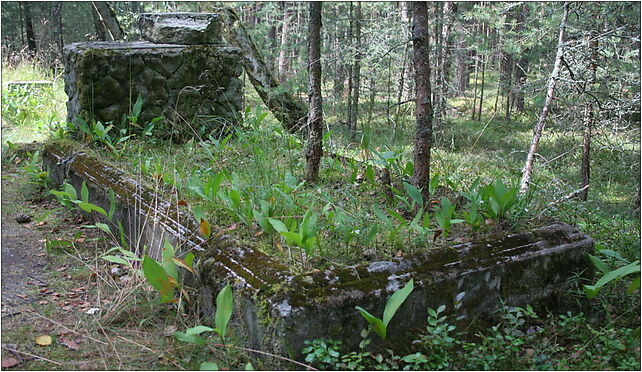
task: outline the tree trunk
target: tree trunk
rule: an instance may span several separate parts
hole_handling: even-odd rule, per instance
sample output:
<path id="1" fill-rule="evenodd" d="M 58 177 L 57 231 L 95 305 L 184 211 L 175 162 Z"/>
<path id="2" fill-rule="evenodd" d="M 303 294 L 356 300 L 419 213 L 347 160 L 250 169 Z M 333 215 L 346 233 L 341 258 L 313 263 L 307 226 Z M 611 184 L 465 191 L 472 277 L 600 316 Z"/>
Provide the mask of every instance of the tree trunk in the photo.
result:
<path id="1" fill-rule="evenodd" d="M 431 100 L 430 71 L 430 58 L 428 20 L 428 7 L 427 2 L 413 2 L 413 36 L 412 36 L 414 56 L 416 104 L 416 124 L 413 159 L 414 163 L 414 170 L 412 180 L 412 184 L 423 192 L 424 201 L 428 202 L 428 185 L 430 178 L 430 166 L 433 111 Z"/>
<path id="2" fill-rule="evenodd" d="M 563 17 L 559 27 L 559 35 L 556 56 L 552 73 L 548 81 L 547 93 L 542 111 L 538 121 L 534 129 L 534 135 L 528 152 L 526 161 L 522 173 L 522 178 L 520 184 L 520 194 L 525 194 L 528 190 L 530 183 L 533 168 L 534 156 L 537 150 L 538 144 L 545 126 L 545 122 L 548 112 L 550 104 L 553 99 L 555 87 L 559 74 L 561 65 L 561 61 L 564 51 L 564 37 L 569 10 L 570 3 L 565 1 Z"/>
<path id="3" fill-rule="evenodd" d="M 322 105 L 321 82 L 321 66 L 320 43 L 321 17 L 322 2 L 310 2 L 310 9 L 309 29 L 308 42 L 308 89 L 309 106 L 308 125 L 308 140 L 306 152 L 306 159 L 305 180 L 309 182 L 315 182 L 318 178 L 319 168 L 322 155 L 323 116 Z"/>
<path id="4" fill-rule="evenodd" d="M 443 17 L 442 38 L 443 44 L 442 61 L 440 65 L 440 76 L 442 80 L 442 93 L 440 105 L 441 109 L 440 113 L 442 118 L 446 116 L 447 104 L 447 99 L 451 92 L 449 88 L 450 78 L 450 71 L 452 55 L 450 41 L 450 33 L 454 16 L 456 12 L 456 5 L 450 1 L 444 2 L 443 11 L 444 15 Z"/>
<path id="5" fill-rule="evenodd" d="M 288 41 L 290 36 L 291 30 L 291 16 L 287 2 L 281 2 L 281 5 L 283 13 L 283 18 L 281 30 L 281 45 L 278 58 L 278 77 L 281 82 L 287 80 L 289 70 L 288 45 Z"/>
<path id="6" fill-rule="evenodd" d="M 527 76 L 529 61 L 528 50 L 522 50 L 518 61 L 514 68 L 514 81 L 516 85 L 513 97 L 513 103 L 517 112 L 524 113 L 524 91 L 527 81 Z M 525 27 L 525 22 L 528 15 L 528 6 L 525 4 L 521 4 L 517 16 L 517 33 L 520 34 Z"/>
<path id="7" fill-rule="evenodd" d="M 472 115 L 471 120 L 475 120 L 476 116 L 477 108 L 477 93 L 478 87 L 479 67 L 481 55 L 477 55 L 475 59 L 475 76 L 473 100 L 472 111 Z"/>
<path id="8" fill-rule="evenodd" d="M 124 39 L 124 33 L 117 19 L 113 10 L 107 2 L 101 1 L 92 1 L 93 6 L 100 18 L 100 20 L 103 24 L 111 40 L 116 41 Z"/>
<path id="9" fill-rule="evenodd" d="M 31 10 L 32 2 L 22 2 L 23 8 L 23 15 L 28 46 L 28 48 L 31 52 L 35 53 L 37 50 L 36 40 L 33 25 Z"/>
<path id="10" fill-rule="evenodd" d="M 276 24 L 272 24 L 269 29 L 267 36 L 268 41 L 270 50 L 274 51 L 277 47 L 277 28 Z M 274 71 L 275 65 L 275 58 L 271 53 L 267 58 L 266 64 L 269 71 Z"/>
<path id="11" fill-rule="evenodd" d="M 267 106 L 288 132 L 293 133 L 299 132 L 306 123 L 307 119 L 307 109 L 304 103 L 297 99 L 288 91 L 278 90 L 280 84 L 266 65 L 256 46 L 240 21 L 234 10 L 230 8 L 226 8 L 225 17 L 224 16 L 225 24 L 224 30 L 227 41 L 231 44 L 241 49 L 243 53 L 242 63 L 251 82 L 258 94 Z"/>
<path id="12" fill-rule="evenodd" d="M 92 3 L 90 5 L 91 11 L 95 30 L 96 34 L 96 39 L 99 41 L 106 41 L 106 32 L 104 24 L 101 22 L 100 17 Z"/>
<path id="13" fill-rule="evenodd" d="M 351 116 L 350 122 L 351 126 L 350 130 L 351 134 L 351 141 L 355 140 L 359 110 L 360 88 L 360 84 L 361 78 L 360 74 L 361 46 L 361 2 L 357 2 L 355 17 L 355 37 L 356 41 L 355 48 L 355 60 L 353 70 L 353 94 Z"/>
<path id="14" fill-rule="evenodd" d="M 51 42 L 56 46 L 56 58 L 62 60 L 63 37 L 62 26 L 62 12 L 63 2 L 57 1 L 55 2 L 51 2 L 50 17 L 51 18 L 50 29 Z"/>
<path id="15" fill-rule="evenodd" d="M 347 126 L 350 132 L 351 141 L 354 137 L 352 130 L 353 127 L 352 122 L 353 100 L 354 78 L 354 64 L 352 63 L 350 57 L 350 62 L 348 64 L 348 82 L 347 105 Z M 354 40 L 354 32 L 353 3 L 349 1 L 349 25 L 348 30 L 347 41 L 350 47 L 349 55 L 352 56 Z"/>
<path id="16" fill-rule="evenodd" d="M 479 107 L 477 119 L 478 121 L 481 120 L 483 100 L 484 99 L 485 77 L 485 70 L 488 57 L 488 51 L 482 55 L 480 55 L 481 71 L 481 79 L 480 92 Z M 488 31 L 489 27 L 485 25 L 486 26 L 482 26 L 482 30 L 486 27 L 486 34 L 488 38 Z"/>
<path id="17" fill-rule="evenodd" d="M 588 97 L 585 106 L 585 116 L 583 122 L 583 139 L 582 162 L 581 168 L 582 172 L 582 186 L 583 188 L 589 185 L 590 181 L 590 149 L 592 130 L 594 119 L 594 104 Z M 590 59 L 588 67 L 589 71 L 589 79 L 587 83 L 587 90 L 591 90 L 596 78 L 598 51 L 598 39 L 595 31 L 592 31 L 587 37 Z M 586 189 L 579 194 L 581 200 L 586 201 L 588 197 L 588 189 Z"/>

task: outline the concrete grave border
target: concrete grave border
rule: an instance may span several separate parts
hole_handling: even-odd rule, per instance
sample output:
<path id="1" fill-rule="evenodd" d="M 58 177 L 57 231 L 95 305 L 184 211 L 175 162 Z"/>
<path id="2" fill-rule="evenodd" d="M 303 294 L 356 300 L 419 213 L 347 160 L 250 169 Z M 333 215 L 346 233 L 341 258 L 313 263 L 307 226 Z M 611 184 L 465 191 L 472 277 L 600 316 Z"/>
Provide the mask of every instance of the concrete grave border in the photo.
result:
<path id="1" fill-rule="evenodd" d="M 151 256 L 159 257 L 163 239 L 167 238 L 184 253 L 194 250 L 198 258 L 197 267 L 205 317 L 211 317 L 214 311 L 214 295 L 229 281 L 234 287 L 235 309 L 233 320 L 236 334 L 244 339 L 246 346 L 300 359 L 304 341 L 319 338 L 342 340 L 347 347 L 354 349 L 360 340 L 359 331 L 367 325 L 354 308 L 358 304 L 379 317 L 382 313 L 387 298 L 410 279 L 414 278 L 415 288 L 388 327 L 389 341 L 401 340 L 412 329 L 425 327 L 426 309 L 444 304 L 451 310 L 458 293 L 465 292 L 458 315 L 464 324 L 474 319 L 493 320 L 502 301 L 511 306 L 533 305 L 537 309 L 561 310 L 569 306 L 568 281 L 579 273 L 590 275 L 593 269 L 587 256 L 593 250 L 593 239 L 564 223 L 555 223 L 523 233 L 505 235 L 492 240 L 464 243 L 403 257 L 345 268 L 294 275 L 282 264 L 247 245 L 240 244 L 230 237 L 216 232 L 207 241 L 198 235 L 198 226 L 191 216 L 179 211 L 176 203 L 171 203 L 154 191 L 143 186 L 132 177 L 85 154 L 69 145 L 47 145 L 43 154 L 44 165 L 57 185 L 66 180 L 77 188 L 85 181 L 90 191 L 90 202 L 108 209 L 109 202 L 108 191 L 112 188 L 118 201 L 115 219 L 123 221 L 128 238 L 140 247 L 147 244 Z"/>

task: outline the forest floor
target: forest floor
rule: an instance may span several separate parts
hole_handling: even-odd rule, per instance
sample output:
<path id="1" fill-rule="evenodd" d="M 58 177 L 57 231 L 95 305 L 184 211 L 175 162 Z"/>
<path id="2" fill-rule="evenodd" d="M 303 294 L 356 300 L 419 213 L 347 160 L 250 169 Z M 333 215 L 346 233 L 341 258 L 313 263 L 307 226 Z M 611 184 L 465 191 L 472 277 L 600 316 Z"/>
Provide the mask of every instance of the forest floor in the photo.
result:
<path id="1" fill-rule="evenodd" d="M 52 197 L 37 191 L 19 167 L 26 160 L 15 157 L 11 162 L 3 161 L 2 172 L 2 367 L 23 370 L 80 370 L 189 369 L 191 357 L 189 346 L 175 345 L 172 335 L 176 328 L 177 314 L 149 311 L 148 306 L 159 307 L 140 296 L 141 282 L 127 276 L 109 276 L 116 270 L 97 258 L 104 250 L 105 238 L 100 230 L 89 228 L 85 219 L 60 206 Z M 31 217 L 31 222 L 19 223 L 15 218 L 22 213 Z M 136 322 L 130 321 L 129 314 Z"/>

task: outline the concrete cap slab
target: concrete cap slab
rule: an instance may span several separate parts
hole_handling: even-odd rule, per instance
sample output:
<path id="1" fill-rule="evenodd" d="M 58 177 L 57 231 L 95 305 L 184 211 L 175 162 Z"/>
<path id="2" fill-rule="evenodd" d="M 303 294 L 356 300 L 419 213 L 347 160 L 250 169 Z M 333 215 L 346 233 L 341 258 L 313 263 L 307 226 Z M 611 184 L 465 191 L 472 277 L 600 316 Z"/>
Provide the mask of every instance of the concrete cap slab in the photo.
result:
<path id="1" fill-rule="evenodd" d="M 176 44 L 191 45 L 221 43 L 221 19 L 219 14 L 213 13 L 203 13 L 175 12 L 173 13 L 144 13 L 139 15 L 137 23 L 143 39 L 154 43 L 165 44 Z"/>

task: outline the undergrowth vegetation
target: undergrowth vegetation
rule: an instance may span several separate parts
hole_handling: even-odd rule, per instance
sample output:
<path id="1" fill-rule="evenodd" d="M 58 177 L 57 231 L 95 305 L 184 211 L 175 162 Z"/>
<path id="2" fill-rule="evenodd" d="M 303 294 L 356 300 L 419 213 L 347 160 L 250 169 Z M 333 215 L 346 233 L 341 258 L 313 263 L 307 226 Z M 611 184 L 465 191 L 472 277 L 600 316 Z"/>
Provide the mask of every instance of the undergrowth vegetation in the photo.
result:
<path id="1" fill-rule="evenodd" d="M 576 226 L 596 240 L 596 254 L 591 258 L 599 273 L 594 282 L 575 280 L 572 298 L 578 299 L 578 311 L 564 314 L 536 314 L 531 307 L 504 307 L 500 323 L 469 336 L 456 327 L 457 308 L 445 316 L 443 307 L 427 310 L 427 328 L 412 344 L 382 353 L 371 351 L 368 345 L 372 333 L 385 340 L 387 322 L 395 321 L 390 314 L 379 317 L 358 309 L 368 323 L 359 350 L 345 350 L 337 340 L 310 340 L 304 351 L 307 363 L 323 369 L 382 369 L 387 370 L 474 369 L 640 369 L 640 318 L 639 129 L 595 133 L 592 182 L 588 202 L 563 198 L 580 184 L 580 167 L 577 158 L 582 136 L 561 127 L 548 127 L 542 140 L 531 193 L 519 197 L 516 186 L 535 118 L 526 114 L 508 122 L 491 115 L 476 123 L 454 113 L 465 110 L 469 102 L 462 98 L 451 101 L 453 113 L 438 131 L 432 165 L 431 200 L 425 203 L 420 192 L 408 182 L 412 172 L 412 122 L 409 115 L 399 126 L 387 127 L 386 118 L 372 115 L 372 120 L 362 124 L 358 143 L 350 143 L 347 128 L 332 121 L 334 112 L 329 114 L 319 183 L 312 185 L 302 182 L 304 140 L 286 132 L 255 97 L 250 95 L 241 126 L 226 138 L 198 137 L 180 145 L 154 138 L 152 123 L 140 123 L 145 133 L 111 133 L 110 123 L 82 123 L 79 128 L 87 148 L 118 167 L 127 168 L 160 193 L 170 195 L 180 207 L 194 216 L 206 238 L 215 231 L 226 231 L 287 263 L 295 273 L 404 255 L 507 231 L 517 231 L 558 219 Z M 189 321 L 181 302 L 188 297 L 175 267 L 191 270 L 193 257 L 177 259 L 170 243 L 160 261 L 132 256 L 118 232 L 97 223 L 93 227 L 113 237 L 100 258 L 132 274 L 132 285 L 116 304 L 123 307 L 103 315 L 110 325 L 142 326 L 149 317 L 181 315 L 180 330 L 173 334 L 178 341 L 208 347 L 203 355 L 191 348 L 195 359 L 184 365 L 189 368 L 251 368 L 264 365 L 248 356 L 248 349 L 230 347 L 242 336 L 227 328 L 232 291 L 221 292 L 214 327 L 206 327 Z M 34 93 L 2 89 L 3 150 L 10 151 L 19 138 L 43 138 L 24 134 L 30 130 L 59 140 L 69 135 L 64 119 L 64 95 L 59 77 L 54 79 L 53 88 Z M 111 218 L 112 213 L 89 203 L 85 189 L 76 190 L 69 186 L 54 192 L 64 205 Z M 48 188 L 47 170 L 38 169 L 38 153 L 30 153 L 23 169 L 36 189 Z M 143 319 L 143 304 L 131 299 L 149 295 L 143 277 L 167 304 L 148 306 L 172 311 L 157 311 Z M 3 68 L 3 79 L 26 77 L 25 64 Z M 53 78 L 36 67 L 34 77 Z M 136 111 L 128 120 L 136 120 Z"/>

